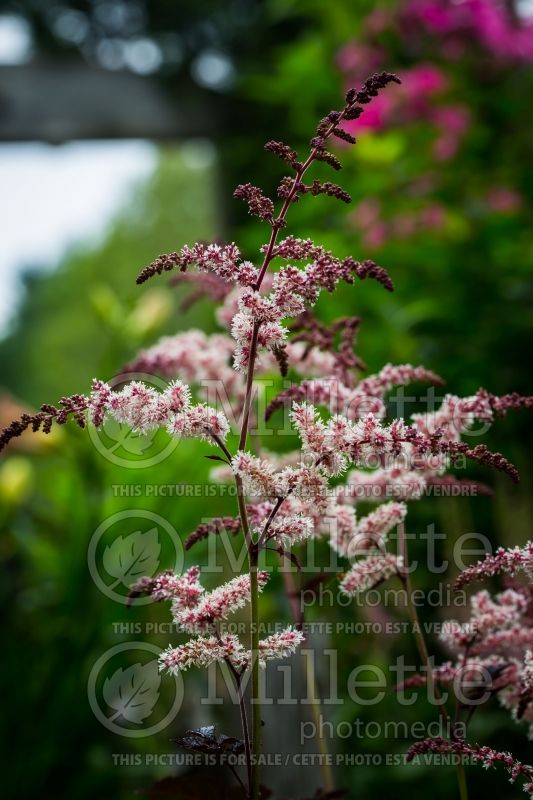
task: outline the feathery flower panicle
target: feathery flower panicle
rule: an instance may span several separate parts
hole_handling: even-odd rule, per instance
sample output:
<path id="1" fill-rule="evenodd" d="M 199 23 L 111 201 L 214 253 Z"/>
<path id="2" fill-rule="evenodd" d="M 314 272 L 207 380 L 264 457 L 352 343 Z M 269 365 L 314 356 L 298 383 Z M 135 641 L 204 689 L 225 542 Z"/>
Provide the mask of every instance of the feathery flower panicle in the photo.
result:
<path id="1" fill-rule="evenodd" d="M 484 639 L 490 634 L 497 634 L 521 623 L 524 613 L 527 609 L 530 600 L 521 592 L 510 589 L 496 595 L 493 600 L 488 591 L 481 591 L 471 597 L 471 617 L 469 621 L 461 624 L 454 620 L 449 621 L 443 625 L 440 638 L 453 652 L 460 652 L 463 648 L 468 647 L 471 654 L 480 654 L 487 649 Z M 495 649 L 494 636 L 489 649 Z"/>
<path id="2" fill-rule="evenodd" d="M 214 435 L 223 440 L 227 437 L 230 429 L 229 423 L 224 414 L 204 404 L 199 404 L 188 409 L 181 413 L 172 415 L 168 423 L 167 428 L 168 432 L 172 435 L 188 438 L 199 438 L 210 442 Z"/>
<path id="3" fill-rule="evenodd" d="M 215 517 L 206 523 L 202 523 L 189 535 L 185 541 L 185 550 L 189 550 L 194 544 L 207 538 L 211 535 L 219 535 L 223 533 L 228 533 L 235 536 L 241 529 L 242 524 L 240 517 Z"/>
<path id="4" fill-rule="evenodd" d="M 410 747 L 407 756 L 407 761 L 414 761 L 419 754 L 434 753 L 454 754 L 458 756 L 466 756 L 478 763 L 486 769 L 502 764 L 510 774 L 510 782 L 514 783 L 519 777 L 525 778 L 524 791 L 533 797 L 533 767 L 516 760 L 510 753 L 498 751 L 486 746 L 471 745 L 461 739 L 446 740 L 440 737 L 435 737 L 416 742 Z"/>
<path id="5" fill-rule="evenodd" d="M 184 630 L 190 633 L 201 633 L 209 630 L 214 622 L 226 619 L 230 614 L 243 607 L 250 599 L 250 574 L 243 574 L 207 593 L 202 594 L 196 606 L 190 608 L 182 606 L 181 602 L 173 602 L 172 610 L 174 622 Z M 265 586 L 269 578 L 268 572 L 258 571 L 258 582 L 260 590 Z"/>
<path id="6" fill-rule="evenodd" d="M 59 425 L 64 425 L 72 418 L 80 428 L 86 427 L 86 417 L 85 413 L 88 407 L 88 398 L 78 393 L 69 397 L 63 397 L 59 402 L 59 408 L 47 403 L 42 405 L 40 411 L 35 414 L 23 413 L 19 419 L 14 421 L 0 432 L 0 451 L 4 449 L 11 440 L 22 435 L 26 430 L 30 429 L 34 432 L 41 431 L 45 433 L 49 433 L 54 422 Z"/>
<path id="7" fill-rule="evenodd" d="M 164 573 L 155 579 L 152 594 L 155 600 L 171 600 L 180 604 L 184 608 L 190 608 L 195 606 L 204 590 L 199 581 L 200 569 L 198 566 L 191 566 L 182 576 L 178 576 L 170 572 Z"/>
<path id="8" fill-rule="evenodd" d="M 313 504 L 317 509 L 321 509 L 323 514 L 329 504 L 331 496 L 327 478 L 322 469 L 317 466 L 302 466 L 297 468 L 289 467 L 284 468 L 280 473 L 280 483 L 283 490 L 280 496 L 286 496 L 290 493 L 301 500 L 308 501 Z"/>
<path id="9" fill-rule="evenodd" d="M 200 636 L 176 647 L 170 646 L 159 655 L 159 667 L 160 671 L 164 670 L 174 675 L 184 671 L 193 666 L 205 668 L 216 662 L 221 663 L 229 660 L 234 667 L 241 668 L 246 661 L 246 651 L 236 635 L 222 634 L 218 636 L 212 636 L 208 637 Z"/>
<path id="10" fill-rule="evenodd" d="M 523 692 L 531 694 L 533 691 L 533 650 L 527 650 L 524 657 L 524 661 L 520 675 L 520 678 Z"/>
<path id="11" fill-rule="evenodd" d="M 332 140 L 356 143 L 345 123 L 358 119 L 368 103 L 390 82 L 400 83 L 396 75 L 383 72 L 371 76 L 360 89 L 349 89 L 343 109 L 330 111 L 319 123 L 305 159 L 283 142 L 269 141 L 264 147 L 288 165 L 293 176 L 282 178 L 278 186 L 279 207 L 256 186 L 241 182 L 233 194 L 247 203 L 248 211 L 272 228 L 258 266 L 244 258 L 236 244 L 187 244 L 178 251 L 160 256 L 138 275 L 138 284 L 166 272 L 173 273 L 172 283 L 191 283 L 196 289 L 185 301 L 186 306 L 204 294 L 221 303 L 216 319 L 227 333 L 208 336 L 198 330 L 165 337 L 144 350 L 122 371 L 119 391 L 96 379 L 89 397 L 75 395 L 14 421 L 0 436 L 0 448 L 29 428 L 48 432 L 54 421 L 61 425 L 71 418 L 82 428 L 87 418 L 99 428 L 110 418 L 140 433 L 164 427 L 172 436 L 197 437 L 221 447 L 219 477 L 235 479 L 240 517 L 216 517 L 199 525 L 186 540 L 186 549 L 211 535 L 243 531 L 251 570 L 207 592 L 201 584 L 198 565 L 179 575 L 171 571 L 138 580 L 131 588 L 130 599 L 147 593 L 156 601 L 170 600 L 173 620 L 191 640 L 163 651 L 159 669 L 175 674 L 191 667 L 225 663 L 239 688 L 244 671 L 293 654 L 304 639 L 299 622 L 258 642 L 253 628 L 258 622 L 254 575 L 260 592 L 270 576 L 256 569 L 260 552 L 265 548 L 291 559 L 290 547 L 312 536 L 328 536 L 331 548 L 351 562 L 339 586 L 351 598 L 397 576 L 407 586 L 408 560 L 386 551 L 387 535 L 406 518 L 406 501 L 420 498 L 427 487 L 442 481 L 462 483 L 444 471 L 463 457 L 501 469 L 517 479 L 516 469 L 499 453 L 492 453 L 482 444 L 472 447 L 460 439 L 478 421 L 487 425 L 511 409 L 533 408 L 533 398 L 511 394 L 497 397 L 482 389 L 466 399 L 447 393 L 439 408 L 404 419 L 389 420 L 386 395 L 395 387 L 419 380 L 442 386 L 438 375 L 420 366 L 387 364 L 377 373 L 361 379 L 365 364 L 354 351 L 360 318 L 351 317 L 326 324 L 315 318 L 310 310 L 322 294 L 370 277 L 391 292 L 394 286 L 386 270 L 371 260 L 339 257 L 310 239 L 278 238 L 292 204 L 320 194 L 348 203 L 351 196 L 338 184 L 305 176 L 314 161 L 340 169 L 339 159 L 327 149 Z M 465 622 L 448 621 L 442 637 L 456 659 L 410 679 L 414 687 L 424 680 L 439 683 L 462 681 L 483 667 L 492 679 L 491 691 L 516 719 L 533 724 L 533 590 L 515 586 L 495 596 L 480 591 L 471 598 L 471 617 Z M 255 375 L 277 369 L 285 376 L 290 368 L 304 380 L 280 393 L 268 406 L 266 418 L 276 409 L 290 404 L 290 419 L 301 440 L 301 449 L 278 456 L 257 447 L 257 454 L 248 453 L 248 435 L 254 421 L 250 412 Z M 533 769 L 508 755 L 459 740 L 432 739 L 416 744 L 409 753 L 412 759 L 417 752 L 450 752 L 469 755 L 486 767 L 502 762 L 514 779 L 524 775 L 528 792 L 533 786 Z M 533 543 L 521 548 L 502 550 L 466 570 L 458 580 L 459 587 L 480 577 L 522 571 L 533 579 Z M 239 450 L 233 455 L 224 443 L 230 428 L 227 417 L 210 405 L 209 387 L 222 386 L 231 406 L 230 418 L 242 414 Z M 252 635 L 247 647 L 237 636 L 224 634 L 222 622 L 251 601 Z M 249 752 L 258 757 L 260 715 L 253 705 L 254 731 L 247 729 L 244 692 L 239 692 L 249 778 L 256 768 Z M 128 372 L 158 374 L 170 382 L 162 392 L 138 380 L 128 381 Z M 362 517 L 357 503 L 363 498 L 379 504 Z M 351 470 L 342 484 L 334 487 L 329 482 Z"/>
<path id="12" fill-rule="evenodd" d="M 249 213 L 268 223 L 272 224 L 274 219 L 274 205 L 271 199 L 266 197 L 259 188 L 247 182 L 236 187 L 233 194 L 234 198 L 241 199 L 245 201 L 248 205 Z"/>
<path id="13" fill-rule="evenodd" d="M 269 530 L 269 538 L 275 539 L 287 548 L 310 537 L 314 531 L 314 526 L 313 521 L 309 516 L 289 514 L 285 515 L 281 514 L 271 524 Z"/>
<path id="14" fill-rule="evenodd" d="M 159 657 L 159 665 L 160 671 L 165 670 L 172 674 L 184 671 L 191 666 L 206 668 L 215 662 L 221 663 L 228 662 L 235 668 L 241 672 L 251 665 L 252 658 L 251 651 L 245 649 L 237 636 L 228 634 L 206 637 L 200 636 L 176 647 L 169 646 Z M 271 635 L 259 641 L 259 666 L 265 669 L 267 661 L 285 658 L 293 654 L 304 640 L 305 636 L 291 625 L 282 631 Z"/>
<path id="15" fill-rule="evenodd" d="M 177 268 L 183 272 L 194 265 L 201 271 L 211 271 L 224 281 L 233 282 L 239 282 L 239 270 L 241 255 L 237 246 L 233 243 L 226 245 L 196 243 L 190 248 L 187 244 L 178 252 L 160 256 L 140 273 L 137 279 L 139 285 L 155 275 L 171 271 Z"/>
<path id="16" fill-rule="evenodd" d="M 199 582 L 200 570 L 199 566 L 193 566 L 186 571 L 183 575 L 178 576 L 169 571 L 155 578 L 151 593 L 154 599 L 158 601 L 163 600 L 172 600 L 179 603 L 184 608 L 194 607 L 197 603 L 200 596 L 204 591 L 204 589 Z"/>
<path id="17" fill-rule="evenodd" d="M 386 467 L 368 471 L 356 469 L 349 472 L 342 496 L 347 502 L 370 501 L 379 501 L 392 497 L 403 500 L 416 500 L 421 498 L 429 480 L 423 472 L 399 467 Z"/>
<path id="18" fill-rule="evenodd" d="M 357 527 L 356 515 L 354 508 L 348 505 L 333 502 L 328 510 L 328 515 L 324 522 L 329 538 L 329 544 L 341 556 L 347 557 L 352 543 L 355 539 Z"/>
<path id="19" fill-rule="evenodd" d="M 91 420 L 95 425 L 95 421 L 102 420 L 102 424 L 108 416 L 123 424 L 128 425 L 134 432 L 145 433 L 150 430 L 164 425 L 170 414 L 170 407 L 160 392 L 139 381 L 133 381 L 120 390 L 108 392 L 109 387 L 98 384 L 91 394 L 91 402 L 89 408 Z M 105 397 L 105 413 L 102 419 L 102 411 L 103 397 Z M 92 413 L 94 403 L 95 414 Z"/>
<path id="20" fill-rule="evenodd" d="M 465 569 L 459 576 L 455 583 L 455 588 L 459 589 L 472 582 L 481 580 L 503 572 L 513 577 L 519 570 L 524 572 L 533 581 L 533 542 L 529 541 L 523 548 L 517 547 L 506 549 L 499 547 L 493 555 L 488 555 L 483 559 Z"/>
<path id="21" fill-rule="evenodd" d="M 333 524 L 330 530 L 330 545 L 341 555 L 348 558 L 353 558 L 358 555 L 365 554 L 373 550 L 381 550 L 384 546 L 389 532 L 405 519 L 407 509 L 403 503 L 389 502 L 382 505 L 357 521 L 353 507 L 340 504 L 333 505 L 329 512 Z"/>
<path id="22" fill-rule="evenodd" d="M 228 394 L 242 393 L 244 386 L 242 379 L 231 367 L 229 362 L 233 353 L 234 343 L 230 337 L 223 334 L 207 335 L 201 331 L 192 329 L 172 336 L 165 336 L 149 348 L 142 350 L 135 359 L 121 370 L 121 374 L 141 373 L 158 375 L 167 379 L 178 378 L 190 384 L 198 385 L 203 381 L 220 381 L 226 388 Z"/>
<path id="23" fill-rule="evenodd" d="M 347 554 L 349 558 L 369 550 L 380 549 L 385 545 L 387 534 L 405 519 L 407 511 L 406 504 L 395 502 L 388 502 L 379 506 L 376 510 L 369 513 L 357 523 L 353 540 L 349 545 Z"/>
<path id="24" fill-rule="evenodd" d="M 340 588 L 343 593 L 349 596 L 354 596 L 374 588 L 391 577 L 400 573 L 403 565 L 403 561 L 400 557 L 387 553 L 371 555 L 355 563 L 349 571 L 345 575 L 340 584 Z"/>
<path id="25" fill-rule="evenodd" d="M 442 386 L 444 382 L 441 377 L 434 372 L 422 366 L 414 366 L 410 364 L 397 365 L 387 364 L 377 373 L 361 380 L 357 386 L 357 392 L 361 394 L 376 397 L 383 398 L 385 394 L 395 387 L 404 385 L 415 382 L 420 382 L 429 383 L 438 386 Z"/>
<path id="26" fill-rule="evenodd" d="M 199 581 L 200 571 L 199 566 L 191 566 L 183 575 L 178 575 L 171 570 L 167 570 L 152 578 L 145 576 L 140 578 L 130 586 L 129 598 L 132 599 L 141 595 L 150 595 L 155 601 L 172 600 L 186 608 L 194 607 L 204 590 Z"/>
<path id="27" fill-rule="evenodd" d="M 278 273 L 278 285 L 283 285 L 287 291 L 294 291 L 310 304 L 314 304 L 321 290 L 333 292 L 339 282 L 354 283 L 355 278 L 362 280 L 369 277 L 380 283 L 389 291 L 393 291 L 394 287 L 391 279 L 386 270 L 370 260 L 358 261 L 350 256 L 340 259 L 334 256 L 331 252 L 309 240 L 303 240 L 288 236 L 274 248 L 274 256 L 287 261 L 312 259 L 302 270 L 288 266 L 282 267 Z"/>
<path id="28" fill-rule="evenodd" d="M 265 415 L 267 420 L 276 409 L 288 403 L 304 400 L 311 404 L 327 406 L 331 414 L 340 413 L 353 420 L 371 413 L 380 418 L 385 417 L 386 409 L 383 398 L 392 388 L 416 381 L 423 381 L 438 385 L 442 385 L 442 379 L 433 372 L 422 367 L 415 367 L 409 364 L 396 366 L 388 364 L 378 373 L 361 380 L 354 386 L 349 370 L 355 367 L 362 368 L 363 364 L 353 353 L 353 335 L 349 334 L 343 343 L 339 355 L 324 353 L 321 360 L 324 367 L 321 380 L 305 380 L 279 393 L 268 406 Z M 310 328 L 310 334 L 300 334 L 292 338 L 288 346 L 291 363 L 295 359 L 294 344 L 302 341 L 309 341 L 321 348 L 331 348 L 333 337 L 336 331 L 334 326 L 326 329 L 327 333 L 321 330 L 318 325 Z M 357 318 L 350 319 L 354 335 L 357 327 Z M 304 371 L 308 374 L 313 370 L 308 368 Z M 297 362 L 292 365 L 299 371 Z"/>
<path id="29" fill-rule="evenodd" d="M 327 427 L 322 421 L 315 407 L 307 403 L 293 403 L 292 409 L 290 417 L 297 431 L 306 452 L 314 453 L 318 456 L 323 455 L 331 446 L 327 433 Z"/>
<path id="30" fill-rule="evenodd" d="M 241 478 L 246 492 L 251 495 L 259 495 L 274 498 L 280 496 L 280 484 L 279 475 L 276 474 L 274 466 L 268 461 L 259 458 L 247 452 L 238 451 L 232 460 L 231 464 L 233 473 Z"/>
<path id="31" fill-rule="evenodd" d="M 419 430 L 425 433 L 432 433 L 439 431 L 451 440 L 458 441 L 461 434 L 465 432 L 477 421 L 488 423 L 492 423 L 496 415 L 503 416 L 510 410 L 524 408 L 529 409 L 533 408 L 533 398 L 512 394 L 499 397 L 490 394 L 485 389 L 480 389 L 473 396 L 461 398 L 451 394 L 446 395 L 440 407 L 437 411 L 421 414 L 413 414 L 411 418 Z"/>
<path id="32" fill-rule="evenodd" d="M 438 429 L 435 433 L 420 431 L 417 426 L 408 426 L 402 419 L 396 419 L 386 426 L 370 412 L 365 417 L 358 419 L 355 423 L 342 415 L 337 415 L 330 420 L 325 427 L 324 442 L 334 441 L 336 454 L 341 458 L 346 458 L 356 464 L 365 464 L 379 456 L 384 456 L 396 458 L 400 456 L 404 459 L 410 455 L 415 464 L 420 456 L 448 455 L 453 463 L 461 455 L 483 464 L 487 464 L 510 475 L 514 481 L 518 480 L 517 469 L 499 453 L 492 453 L 483 445 L 478 445 L 473 448 L 462 442 L 446 439 Z M 303 452 L 325 461 L 331 456 L 331 451 L 327 446 L 319 453 L 307 449 L 304 441 Z M 310 418 L 309 411 L 306 418 Z"/>
<path id="33" fill-rule="evenodd" d="M 231 326 L 231 333 L 236 342 L 234 357 L 234 368 L 241 373 L 246 370 L 249 364 L 252 351 L 252 343 L 255 332 L 257 346 L 272 350 L 276 350 L 283 346 L 286 338 L 287 330 L 277 321 L 256 322 L 251 311 L 239 311 L 233 318 Z"/>
<path id="34" fill-rule="evenodd" d="M 292 626 L 288 626 L 287 628 L 280 632 L 271 635 L 259 641 L 259 658 L 260 666 L 264 668 L 267 661 L 288 657 L 294 653 L 305 638 L 304 634 Z"/>
<path id="35" fill-rule="evenodd" d="M 348 192 L 347 192 L 338 185 L 330 181 L 320 181 L 316 179 L 309 185 L 304 187 L 304 193 L 309 193 L 313 196 L 317 196 L 321 194 L 336 198 L 345 203 L 349 204 L 352 199 Z"/>
<path id="36" fill-rule="evenodd" d="M 265 150 L 274 154 L 287 163 L 295 169 L 299 169 L 300 165 L 297 154 L 294 150 L 284 143 L 279 141 L 271 140 L 264 145 Z"/>
<path id="37" fill-rule="evenodd" d="M 291 202 L 297 202 L 301 195 L 308 194 L 315 196 L 323 194 L 336 198 L 348 204 L 351 202 L 351 196 L 338 185 L 329 181 L 322 182 L 317 179 L 313 180 L 311 184 L 308 185 L 300 181 L 295 184 L 291 177 L 284 177 L 278 187 L 278 196 Z"/>
<path id="38" fill-rule="evenodd" d="M 104 424 L 106 418 L 111 417 L 120 423 L 126 424 L 134 431 L 143 433 L 154 428 L 166 427 L 169 433 L 185 437 L 195 437 L 210 440 L 213 435 L 224 439 L 229 431 L 229 424 L 224 414 L 204 404 L 190 405 L 190 388 L 181 381 L 177 380 L 170 383 L 164 391 L 160 392 L 138 381 L 134 381 L 128 384 L 120 391 L 112 391 L 108 385 L 100 381 L 95 381 L 89 402 L 89 412 L 92 423 L 99 427 Z"/>
<path id="39" fill-rule="evenodd" d="M 449 661 L 441 664 L 431 670 L 431 674 L 433 682 L 440 685 L 447 685 L 452 683 L 456 677 L 460 667 Z M 419 673 L 413 675 L 407 678 L 395 686 L 396 691 L 408 689 L 419 688 L 427 685 L 427 671 L 425 674 Z"/>

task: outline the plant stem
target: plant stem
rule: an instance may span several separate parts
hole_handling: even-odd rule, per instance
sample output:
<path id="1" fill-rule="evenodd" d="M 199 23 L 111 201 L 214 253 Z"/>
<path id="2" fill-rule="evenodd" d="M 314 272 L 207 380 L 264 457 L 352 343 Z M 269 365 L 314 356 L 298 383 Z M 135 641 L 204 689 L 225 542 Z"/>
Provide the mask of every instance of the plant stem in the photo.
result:
<path id="1" fill-rule="evenodd" d="M 250 793 L 252 780 L 251 773 L 251 749 L 247 715 L 242 686 L 242 673 L 237 670 L 229 658 L 226 658 L 225 661 L 234 680 L 238 696 L 242 730 L 245 750 L 248 784 L 248 793 Z M 221 642 L 221 635 L 215 623 L 213 629 L 214 634 L 219 642 Z M 237 772 L 233 770 L 241 785 L 243 785 L 239 777 Z"/>
<path id="2" fill-rule="evenodd" d="M 246 708 L 242 686 L 241 676 L 235 671 L 235 678 L 239 701 L 239 706 L 243 731 L 247 771 L 248 783 L 248 791 L 251 795 L 252 787 L 252 776 L 251 753 L 251 746 L 250 741 Z"/>
<path id="3" fill-rule="evenodd" d="M 413 602 L 412 596 L 413 592 L 410 576 L 407 541 L 404 522 L 398 525 L 398 535 L 400 554 L 403 560 L 403 570 L 400 578 L 404 586 L 406 594 L 407 610 L 412 624 L 413 632 L 420 658 L 427 672 L 427 681 L 430 697 L 435 699 L 442 721 L 447 725 L 449 721 L 449 715 L 443 702 L 440 692 L 433 679 L 432 666 L 427 646 L 420 622 L 416 606 Z"/>
<path id="4" fill-rule="evenodd" d="M 468 789 L 466 779 L 466 775 L 464 765 L 459 761 L 457 765 L 457 777 L 459 789 L 460 800 L 468 800 Z"/>
<path id="5" fill-rule="evenodd" d="M 239 450 L 244 450 L 246 446 L 248 430 L 251 404 L 255 363 L 257 352 L 258 335 L 259 331 L 260 323 L 254 320 L 250 349 L 250 352 L 246 384 L 245 399 L 243 407 L 242 422 L 239 443 Z"/>
<path id="6" fill-rule="evenodd" d="M 235 479 L 237 489 L 239 512 L 248 550 L 251 607 L 250 624 L 251 665 L 252 739 L 252 781 L 250 795 L 251 800 L 259 800 L 260 788 L 259 784 L 260 770 L 259 758 L 261 751 L 261 712 L 259 700 L 259 665 L 258 590 L 257 572 L 259 548 L 252 538 L 249 527 L 242 481 L 237 475 Z M 305 161 L 297 169 L 291 188 L 282 205 L 280 212 L 273 222 L 269 241 L 254 289 L 259 291 L 268 267 L 274 256 L 274 250 L 279 232 L 285 225 L 285 217 L 304 174 L 315 159 L 318 150 L 314 147 Z M 259 330 L 260 322 L 254 320 L 247 371 L 245 395 L 239 440 L 239 449 L 244 451 L 247 443 Z M 338 120 L 329 127 L 324 137 L 324 141 L 330 136 L 336 125 L 343 117 L 344 111 Z"/>
<path id="7" fill-rule="evenodd" d="M 410 575 L 407 540 L 404 523 L 399 523 L 398 528 L 398 537 L 400 554 L 403 560 L 403 569 L 400 577 L 406 593 L 407 609 L 413 628 L 413 632 L 420 657 L 426 669 L 427 677 L 427 684 L 431 698 L 435 698 L 440 716 L 446 731 L 451 721 L 440 692 L 433 679 L 432 665 L 423 631 L 421 627 L 417 610 L 412 598 L 413 590 Z M 461 800 L 468 800 L 468 793 L 465 773 L 463 763 L 457 762 L 457 773 L 459 792 Z"/>
<path id="8" fill-rule="evenodd" d="M 329 761 L 329 753 L 325 738 L 317 734 L 321 723 L 321 707 L 313 660 L 306 656 L 301 655 L 305 662 L 305 675 L 307 696 L 310 700 L 311 712 L 315 728 L 315 740 L 321 755 L 320 768 L 324 789 L 328 792 L 334 791 L 334 783 L 332 771 Z M 283 578 L 287 597 L 295 626 L 300 629 L 304 623 L 304 613 L 298 600 L 299 595 L 297 591 L 293 575 L 289 570 L 282 569 Z"/>
<path id="9" fill-rule="evenodd" d="M 250 620 L 251 629 L 250 633 L 251 651 L 251 693 L 252 715 L 252 745 L 251 784 L 250 796 L 251 800 L 259 800 L 260 786 L 260 765 L 259 761 L 261 753 L 261 708 L 259 698 L 259 629 L 257 563 L 257 551 L 254 545 L 249 552 L 251 609 Z"/>

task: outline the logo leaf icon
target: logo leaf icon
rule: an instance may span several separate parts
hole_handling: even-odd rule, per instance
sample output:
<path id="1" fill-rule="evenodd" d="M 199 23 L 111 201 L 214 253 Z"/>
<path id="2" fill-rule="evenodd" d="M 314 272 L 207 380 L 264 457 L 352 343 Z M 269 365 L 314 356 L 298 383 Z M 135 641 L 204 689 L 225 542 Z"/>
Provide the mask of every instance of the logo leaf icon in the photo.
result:
<path id="1" fill-rule="evenodd" d="M 125 537 L 119 536 L 109 545 L 105 549 L 103 555 L 103 566 L 107 573 L 116 579 L 111 589 L 121 583 L 125 586 L 128 586 L 137 579 L 145 575 L 152 575 L 158 567 L 161 548 L 157 528 L 153 528 L 145 532 L 136 531 Z"/>
<path id="2" fill-rule="evenodd" d="M 109 449 L 113 452 L 120 448 L 133 455 L 142 455 L 151 445 L 155 435 L 155 431 L 150 435 L 137 433 L 133 432 L 128 425 L 119 423 L 112 418 L 108 418 L 104 424 L 103 429 L 107 437 L 116 443 Z"/>
<path id="3" fill-rule="evenodd" d="M 157 659 L 145 664 L 137 663 L 125 669 L 119 667 L 110 678 L 106 678 L 103 687 L 103 697 L 108 706 L 116 711 L 109 719 L 113 721 L 121 717 L 130 723 L 139 724 L 152 713 L 159 696 L 161 677 L 159 673 Z"/>

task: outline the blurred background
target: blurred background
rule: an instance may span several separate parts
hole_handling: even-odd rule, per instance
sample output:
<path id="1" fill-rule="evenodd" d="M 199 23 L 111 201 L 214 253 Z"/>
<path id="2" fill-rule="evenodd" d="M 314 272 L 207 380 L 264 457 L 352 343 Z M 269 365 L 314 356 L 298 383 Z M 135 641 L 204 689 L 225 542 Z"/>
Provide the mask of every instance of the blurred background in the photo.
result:
<path id="1" fill-rule="evenodd" d="M 254 259 L 265 233 L 230 196 L 236 183 L 251 181 L 272 193 L 284 169 L 261 149 L 267 139 L 282 139 L 304 152 L 319 117 L 339 104 L 344 91 L 378 69 L 399 73 L 403 86 L 388 89 L 353 126 L 359 145 L 341 150 L 341 181 L 355 199 L 349 208 L 323 197 L 294 207 L 290 232 L 315 239 L 339 254 L 374 259 L 389 270 L 397 287 L 393 296 L 366 282 L 321 299 L 317 310 L 325 321 L 351 313 L 363 317 L 358 351 L 373 372 L 388 361 L 421 363 L 444 376 L 449 391 L 465 395 L 483 386 L 495 393 L 531 392 L 533 244 L 529 229 L 533 188 L 530 109 L 533 101 L 533 3 L 529 0 L 405 0 L 398 2 L 297 0 L 63 1 L 14 0 L 0 3 L 0 423 L 62 395 L 87 391 L 92 377 L 109 378 L 141 348 L 163 334 L 193 327 L 216 331 L 212 305 L 205 300 L 184 311 L 183 292 L 161 279 L 140 290 L 134 280 L 139 269 L 158 255 L 199 239 L 230 239 Z M 4 752 L 14 753 L 1 778 L 8 796 L 29 797 L 46 792 L 71 800 L 100 796 L 127 798 L 174 770 L 167 767 L 115 766 L 110 754 L 173 752 L 168 738 L 210 720 L 215 709 L 195 707 L 195 688 L 204 678 L 191 671 L 182 715 L 154 737 L 120 741 L 97 721 L 87 701 L 87 678 L 97 658 L 118 641 L 113 622 L 167 620 L 166 609 L 147 607 L 130 612 L 97 590 L 87 571 L 87 543 L 102 520 L 120 511 L 138 508 L 162 515 L 184 536 L 201 521 L 205 501 L 116 496 L 113 485 L 206 481 L 205 448 L 185 444 L 155 468 L 125 469 L 102 458 L 84 432 L 63 429 L 49 437 L 21 437 L 0 460 L 2 605 L 6 613 L 2 663 Z M 468 472 L 493 486 L 493 497 L 425 499 L 409 515 L 414 530 L 433 524 L 448 537 L 437 548 L 446 557 L 458 535 L 477 530 L 496 544 L 523 544 L 532 534 L 531 425 L 525 414 L 499 422 L 485 440 L 517 464 L 523 477 L 519 487 L 481 469 Z M 368 766 L 336 769 L 336 782 L 354 797 L 374 797 L 394 785 L 397 796 L 426 797 L 429 778 L 434 799 L 455 793 L 454 770 Z M 320 643 L 341 651 L 339 687 L 357 662 L 385 664 L 412 645 L 403 638 L 368 636 Z M 493 703 L 473 723 L 473 738 L 510 750 L 530 764 L 532 756 L 523 730 Z M 392 690 L 377 708 L 347 702 L 326 711 L 333 722 L 433 718 L 426 702 L 399 709 Z M 282 797 L 312 795 L 322 779 L 316 770 L 288 770 L 264 776 Z M 338 753 L 405 753 L 409 740 L 352 738 L 336 741 Z M 264 736 L 295 750 L 299 711 L 285 711 L 289 733 L 279 711 Z M 504 777 L 469 771 L 473 797 L 481 797 L 497 781 L 501 797 L 520 796 Z M 316 619 L 367 619 L 367 611 L 352 608 L 316 610 Z M 262 602 L 265 617 L 288 616 L 283 600 L 275 594 Z M 228 733 L 238 731 L 237 719 L 216 707 L 216 718 Z M 420 588 L 431 588 L 430 578 L 421 571 L 413 579 Z M 232 513 L 232 499 L 225 497 L 216 513 Z M 421 612 L 427 618 L 446 617 L 447 608 Z M 168 635 L 150 639 L 166 647 Z"/>

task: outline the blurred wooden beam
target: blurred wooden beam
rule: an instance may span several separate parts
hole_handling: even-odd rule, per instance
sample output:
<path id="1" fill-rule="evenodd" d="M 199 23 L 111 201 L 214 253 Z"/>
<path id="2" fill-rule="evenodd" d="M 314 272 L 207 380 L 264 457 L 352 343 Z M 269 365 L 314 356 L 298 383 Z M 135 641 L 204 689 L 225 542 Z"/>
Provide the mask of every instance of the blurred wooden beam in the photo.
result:
<path id="1" fill-rule="evenodd" d="M 0 141 L 43 141 L 56 144 L 71 140 L 88 139 L 145 138 L 156 140 L 216 136 L 219 131 L 220 114 L 215 114 L 210 99 L 199 90 L 184 89 L 178 93 L 178 102 L 172 102 L 156 80 L 123 71 L 116 72 L 89 67 L 79 62 L 59 64 L 51 63 L 0 67 Z"/>

